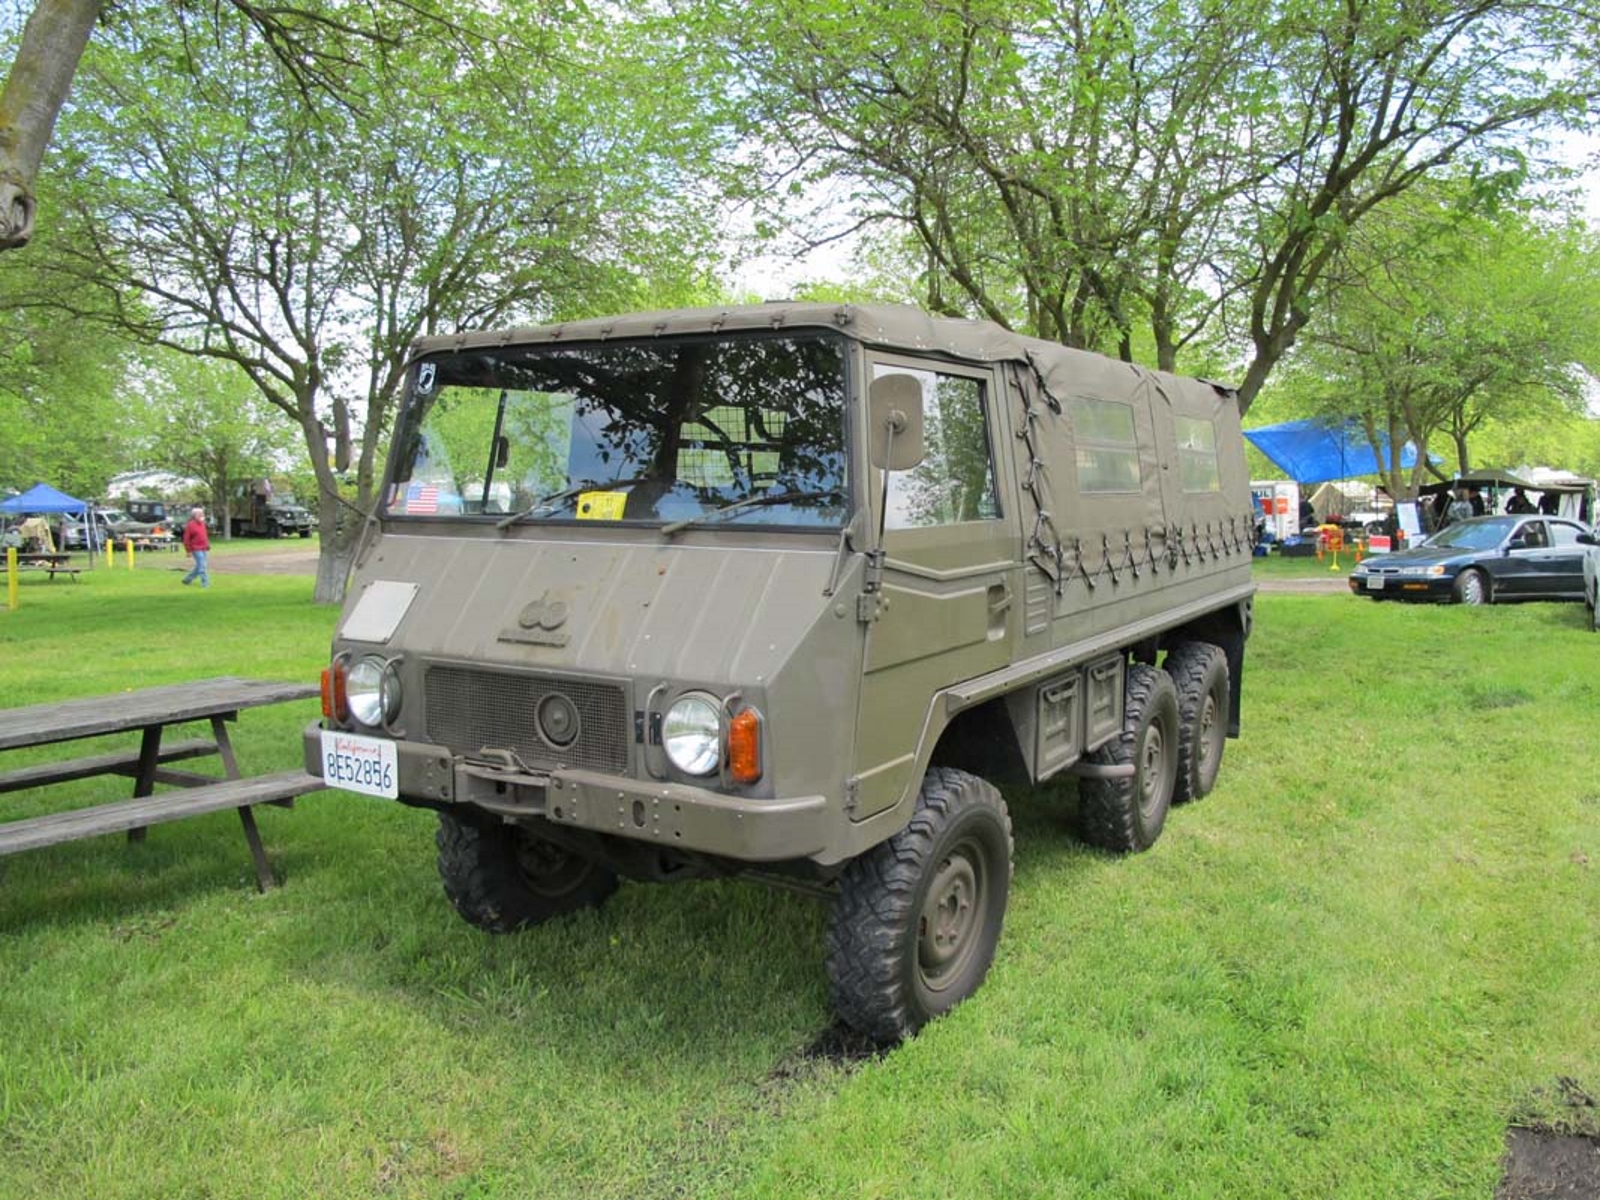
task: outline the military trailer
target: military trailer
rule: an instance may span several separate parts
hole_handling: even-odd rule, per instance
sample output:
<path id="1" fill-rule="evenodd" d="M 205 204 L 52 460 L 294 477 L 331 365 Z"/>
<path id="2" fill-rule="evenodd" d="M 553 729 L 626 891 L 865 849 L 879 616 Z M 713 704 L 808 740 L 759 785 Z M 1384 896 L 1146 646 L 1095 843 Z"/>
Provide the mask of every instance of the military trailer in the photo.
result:
<path id="1" fill-rule="evenodd" d="M 446 896 L 470 923 L 507 932 L 603 902 L 624 878 L 653 882 L 743 873 L 831 897 L 826 960 L 837 1013 L 879 1041 L 898 1040 L 975 992 L 996 954 L 1012 873 L 1012 829 L 997 778 L 1025 786 L 1066 775 L 1077 784 L 1053 790 L 1091 844 L 1122 853 L 1154 844 L 1172 803 L 1204 796 L 1239 725 L 1240 680 L 1251 617 L 1252 509 L 1235 395 L 1229 390 L 911 308 L 790 304 L 643 314 L 425 340 L 415 345 L 381 500 L 359 548 L 323 687 L 324 719 L 306 731 L 306 764 L 332 785 L 438 811 L 438 862 Z"/>

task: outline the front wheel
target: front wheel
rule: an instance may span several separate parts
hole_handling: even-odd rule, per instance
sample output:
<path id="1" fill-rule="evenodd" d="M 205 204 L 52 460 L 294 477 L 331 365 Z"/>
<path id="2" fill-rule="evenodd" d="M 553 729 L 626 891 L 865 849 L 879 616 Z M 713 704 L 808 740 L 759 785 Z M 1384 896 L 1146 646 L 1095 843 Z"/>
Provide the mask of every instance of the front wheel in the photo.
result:
<path id="1" fill-rule="evenodd" d="M 618 887 L 615 873 L 541 837 L 530 828 L 520 825 L 477 823 L 448 812 L 441 812 L 437 837 L 438 867 L 447 897 L 466 921 L 490 932 L 513 932 L 585 908 L 600 906 Z"/>
<path id="2" fill-rule="evenodd" d="M 1491 602 L 1491 594 L 1490 587 L 1482 572 L 1475 569 L 1467 569 L 1459 575 L 1454 586 L 1454 595 L 1457 602 L 1468 605 L 1483 605 Z"/>
<path id="3" fill-rule="evenodd" d="M 1149 849 L 1160 836 L 1176 787 L 1180 744 L 1178 696 L 1171 675 L 1150 665 L 1134 663 L 1127 670 L 1123 733 L 1097 751 L 1091 760 L 1098 765 L 1132 768 L 1131 773 L 1105 778 L 1086 777 L 1079 782 L 1079 817 L 1084 840 L 1098 848 L 1123 853 Z"/>
<path id="4" fill-rule="evenodd" d="M 1003 799 L 992 784 L 951 768 L 932 768 L 925 778 L 909 825 L 852 862 L 842 875 L 826 940 L 833 1006 L 847 1025 L 883 1044 L 897 1043 L 974 993 L 987 974 L 1001 933 L 1012 872 L 1012 828 Z"/>

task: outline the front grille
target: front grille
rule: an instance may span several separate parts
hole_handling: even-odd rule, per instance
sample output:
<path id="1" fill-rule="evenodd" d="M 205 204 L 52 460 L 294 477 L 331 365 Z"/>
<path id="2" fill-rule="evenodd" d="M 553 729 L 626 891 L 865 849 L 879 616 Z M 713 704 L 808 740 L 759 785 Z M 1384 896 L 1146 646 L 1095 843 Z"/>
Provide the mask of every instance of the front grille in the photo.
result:
<path id="1" fill-rule="evenodd" d="M 628 764 L 629 723 L 624 689 L 615 685 L 542 676 L 433 665 L 425 672 L 426 726 L 429 740 L 461 753 L 473 754 L 485 748 L 511 750 L 528 765 L 550 769 L 563 766 L 622 772 Z M 540 736 L 537 713 L 542 700 L 555 693 L 567 698 L 578 713 L 580 729 L 575 740 L 562 748 Z"/>

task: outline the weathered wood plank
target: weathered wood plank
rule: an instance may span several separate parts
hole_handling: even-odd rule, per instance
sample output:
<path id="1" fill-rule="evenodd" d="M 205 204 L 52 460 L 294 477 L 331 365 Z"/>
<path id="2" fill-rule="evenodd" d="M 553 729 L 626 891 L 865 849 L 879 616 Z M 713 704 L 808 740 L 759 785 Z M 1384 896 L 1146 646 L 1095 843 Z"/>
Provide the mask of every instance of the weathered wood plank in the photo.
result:
<path id="1" fill-rule="evenodd" d="M 319 693 L 316 685 L 308 683 L 287 683 L 229 677 L 216 678 L 141 689 L 118 695 L 89 697 L 0 711 L 0 750 L 47 744 L 157 725 L 167 725 L 235 713 L 241 709 L 309 698 Z"/>
<path id="2" fill-rule="evenodd" d="M 322 780 L 297 769 L 271 775 L 234 780 L 221 780 L 201 788 L 190 788 L 7 823 L 0 826 L 0 857 L 46 846 L 168 822 L 212 812 L 286 800 L 325 788 Z"/>
<path id="3" fill-rule="evenodd" d="M 4 793 L 108 774 L 128 775 L 137 771 L 140 755 L 138 750 L 90 756 L 62 762 L 44 763 L 0 773 L 0 793 Z M 214 739 L 202 738 L 178 742 L 162 748 L 159 754 L 159 762 L 170 762 L 216 754 L 218 748 Z M 158 782 L 176 782 L 167 772 L 157 774 Z M 211 782 L 193 775 L 182 782 Z"/>

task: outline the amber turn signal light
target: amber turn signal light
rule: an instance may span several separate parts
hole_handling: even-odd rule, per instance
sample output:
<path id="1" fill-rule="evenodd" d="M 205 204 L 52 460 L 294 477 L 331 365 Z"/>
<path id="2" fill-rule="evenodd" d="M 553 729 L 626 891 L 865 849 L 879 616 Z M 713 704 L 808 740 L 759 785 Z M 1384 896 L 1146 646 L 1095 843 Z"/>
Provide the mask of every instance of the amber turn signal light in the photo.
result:
<path id="1" fill-rule="evenodd" d="M 746 708 L 731 718 L 728 728 L 728 774 L 733 781 L 740 784 L 752 784 L 758 781 L 762 775 L 761 756 L 761 718 L 754 709 Z"/>
<path id="2" fill-rule="evenodd" d="M 345 664 L 341 661 L 335 661 L 330 667 L 323 670 L 321 674 L 321 706 L 324 717 L 339 723 L 346 722 L 349 713 L 346 691 Z"/>

